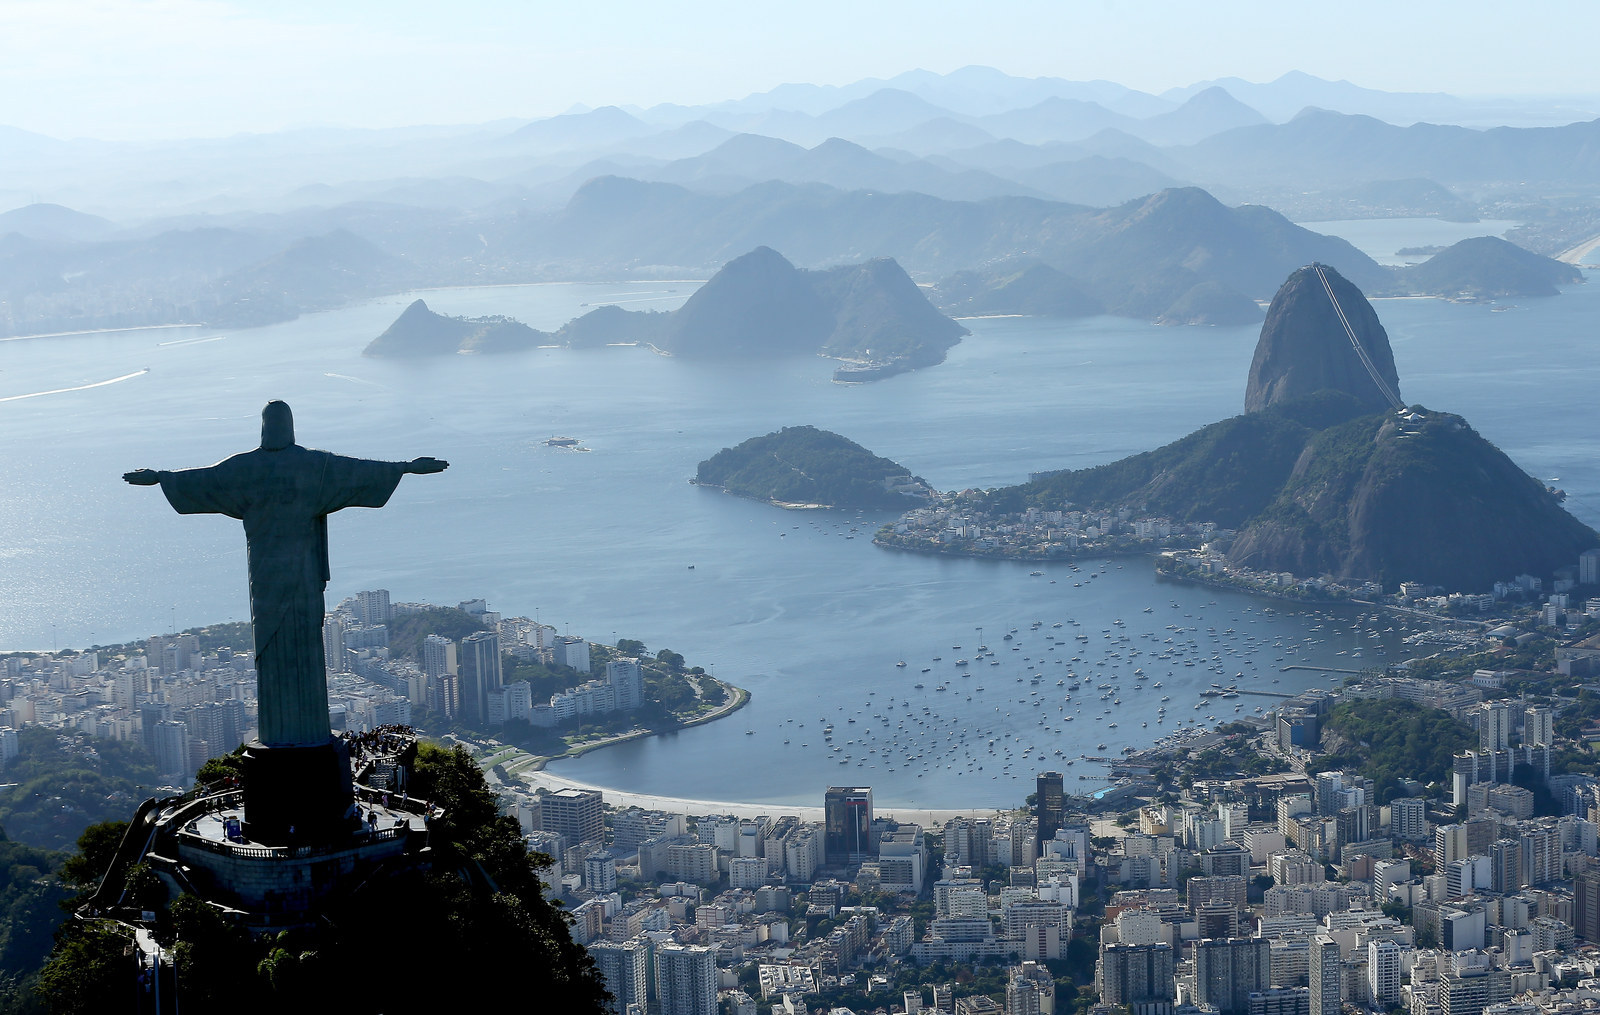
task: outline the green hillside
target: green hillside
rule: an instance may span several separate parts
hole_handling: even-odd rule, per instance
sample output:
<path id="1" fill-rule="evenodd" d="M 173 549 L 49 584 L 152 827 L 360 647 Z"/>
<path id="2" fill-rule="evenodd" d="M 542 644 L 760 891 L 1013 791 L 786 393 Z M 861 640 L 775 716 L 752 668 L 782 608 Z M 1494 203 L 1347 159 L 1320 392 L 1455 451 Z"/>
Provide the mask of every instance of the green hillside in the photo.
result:
<path id="1" fill-rule="evenodd" d="M 719 487 L 729 493 L 773 503 L 904 510 L 921 504 L 924 498 L 911 491 L 924 491 L 928 488 L 905 467 L 873 453 L 842 436 L 811 426 L 796 426 L 747 440 L 732 448 L 725 448 L 698 466 L 695 484 Z"/>

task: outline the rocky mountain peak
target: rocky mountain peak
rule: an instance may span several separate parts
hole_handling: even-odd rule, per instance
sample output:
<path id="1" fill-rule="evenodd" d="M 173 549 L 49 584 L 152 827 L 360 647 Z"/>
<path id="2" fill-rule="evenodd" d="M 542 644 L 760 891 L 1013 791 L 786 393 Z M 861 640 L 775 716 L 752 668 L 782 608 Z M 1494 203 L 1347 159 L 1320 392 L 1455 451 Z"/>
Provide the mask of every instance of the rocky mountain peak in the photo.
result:
<path id="1" fill-rule="evenodd" d="M 1245 403 L 1246 412 L 1258 411 L 1280 402 L 1327 389 L 1349 393 L 1376 412 L 1391 405 L 1354 348 L 1338 312 L 1340 308 L 1376 372 L 1390 391 L 1399 396 L 1398 379 L 1386 331 L 1362 291 L 1329 266 L 1313 264 L 1294 271 L 1275 294 L 1267 313 L 1249 371 Z M 1337 310 L 1328 289 L 1337 300 Z"/>

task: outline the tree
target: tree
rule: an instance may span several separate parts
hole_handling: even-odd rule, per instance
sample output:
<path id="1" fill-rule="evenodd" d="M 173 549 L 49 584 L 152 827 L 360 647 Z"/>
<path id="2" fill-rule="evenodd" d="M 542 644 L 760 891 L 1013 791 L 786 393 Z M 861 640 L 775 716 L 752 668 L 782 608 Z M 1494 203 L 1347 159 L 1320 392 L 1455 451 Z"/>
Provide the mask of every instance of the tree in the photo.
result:
<path id="1" fill-rule="evenodd" d="M 333 997 L 344 1012 L 427 1013 L 462 1007 L 486 1009 L 503 1005 L 502 987 L 494 978 L 417 975 L 378 989 L 358 989 L 350 983 L 350 970 L 390 968 L 401 955 L 423 948 L 439 969 L 516 968 L 540 984 L 540 999 L 554 1012 L 600 1013 L 610 997 L 586 950 L 571 939 L 568 915 L 544 896 L 538 868 L 549 859 L 526 850 L 516 819 L 501 814 L 480 770 L 463 749 L 446 750 L 423 743 L 413 771 L 412 793 L 444 807 L 446 815 L 432 825 L 428 863 L 378 871 L 324 908 L 317 921 L 258 942 L 204 901 L 184 894 L 157 915 L 158 934 L 173 958 L 180 1004 L 192 1010 L 226 1010 L 242 1015 L 300 1009 L 324 1010 Z M 110 924 L 69 922 L 57 936 L 56 948 L 40 977 L 39 998 L 50 1011 L 73 1013 L 129 1010 L 137 969 L 127 934 Z M 102 866 L 119 837 L 112 826 L 96 827 L 81 838 L 74 883 L 88 883 L 87 873 Z M 141 905 L 155 905 L 155 877 L 142 864 L 129 873 L 129 885 Z"/>
<path id="2" fill-rule="evenodd" d="M 127 821 L 106 821 L 89 826 L 78 838 L 78 852 L 64 862 L 58 873 L 65 884 L 84 893 L 95 888 L 108 869 L 128 826 Z"/>
<path id="3" fill-rule="evenodd" d="M 68 920 L 57 934 L 55 951 L 40 973 L 36 989 L 38 996 L 51 1012 L 67 1015 L 97 1015 L 132 1009 L 140 988 L 139 972 L 134 956 L 132 935 L 119 927 L 107 924 L 87 924 Z"/>

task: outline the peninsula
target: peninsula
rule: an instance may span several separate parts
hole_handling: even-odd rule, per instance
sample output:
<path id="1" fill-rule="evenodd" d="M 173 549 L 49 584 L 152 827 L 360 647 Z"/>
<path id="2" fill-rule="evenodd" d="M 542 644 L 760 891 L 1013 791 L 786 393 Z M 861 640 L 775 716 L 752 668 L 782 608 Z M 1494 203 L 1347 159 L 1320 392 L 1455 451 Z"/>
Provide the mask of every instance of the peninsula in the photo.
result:
<path id="1" fill-rule="evenodd" d="M 897 462 L 878 456 L 840 435 L 811 426 L 795 426 L 749 439 L 732 448 L 726 448 L 699 464 L 693 483 L 720 488 L 728 493 L 785 507 L 902 508 L 927 503 L 935 493 L 929 485 Z"/>
<path id="2" fill-rule="evenodd" d="M 881 545 L 935 552 L 1028 558 L 1125 551 L 1193 550 L 1208 570 L 1232 569 L 1315 581 L 1392 586 L 1402 582 L 1474 593 L 1521 574 L 1550 575 L 1600 544 L 1600 535 L 1564 510 L 1561 494 L 1531 478 L 1459 416 L 1403 403 L 1387 334 L 1360 290 L 1328 266 L 1312 265 L 1292 273 L 1269 308 L 1249 373 L 1245 414 L 1220 421 L 1164 447 L 1090 469 L 1037 474 L 1025 485 L 948 495 L 934 505 L 913 511 L 876 536 Z"/>
<path id="3" fill-rule="evenodd" d="M 379 336 L 366 347 L 363 355 L 383 357 L 416 357 L 458 353 L 484 353 L 517 351 L 540 345 L 546 336 L 525 324 L 507 317 L 491 316 L 475 318 L 445 316 L 432 311 L 422 299 L 417 299 Z"/>

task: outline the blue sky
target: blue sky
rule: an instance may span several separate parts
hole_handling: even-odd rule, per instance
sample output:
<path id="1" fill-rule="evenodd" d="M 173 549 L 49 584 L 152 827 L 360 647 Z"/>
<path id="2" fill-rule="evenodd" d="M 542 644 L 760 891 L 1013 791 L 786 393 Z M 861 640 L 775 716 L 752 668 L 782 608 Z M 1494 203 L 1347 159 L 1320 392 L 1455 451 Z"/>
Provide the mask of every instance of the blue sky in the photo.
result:
<path id="1" fill-rule="evenodd" d="M 0 123 L 59 136 L 140 137 L 211 136 L 320 124 L 378 127 L 551 115 L 574 105 L 696 103 L 736 97 L 794 80 L 837 85 L 920 67 L 942 72 L 975 63 L 1020 75 L 1113 80 L 1148 92 L 1229 75 L 1264 82 L 1292 69 L 1375 88 L 1480 95 L 1570 94 L 1599 92 L 1590 47 L 1600 33 L 1600 5 L 1557 0 L 1518 5 L 1460 0 L 1350 0 L 1339 5 L 1243 0 L 1187 3 L 1086 0 L 964 2 L 860 0 L 572 3 L 387 0 L 0 0 Z"/>

